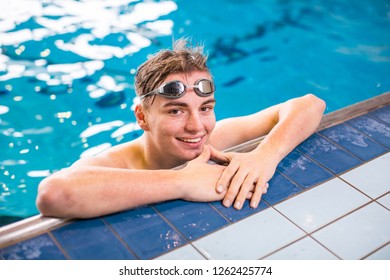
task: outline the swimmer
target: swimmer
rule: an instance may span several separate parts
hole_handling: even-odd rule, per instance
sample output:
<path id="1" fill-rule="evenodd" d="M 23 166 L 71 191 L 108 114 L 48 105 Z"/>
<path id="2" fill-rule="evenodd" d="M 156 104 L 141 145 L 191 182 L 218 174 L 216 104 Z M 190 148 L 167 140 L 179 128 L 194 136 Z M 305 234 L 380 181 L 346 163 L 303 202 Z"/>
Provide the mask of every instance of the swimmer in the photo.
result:
<path id="1" fill-rule="evenodd" d="M 79 159 L 74 164 L 55 173 L 40 182 L 36 204 L 39 210 L 45 216 L 73 218 L 87 218 L 105 215 L 149 204 L 178 199 L 202 202 L 220 201 L 226 207 L 242 208 L 244 203 L 248 198 L 250 207 L 258 207 L 261 197 L 267 190 L 269 181 L 273 176 L 279 162 L 298 145 L 315 132 L 322 118 L 325 107 L 325 102 L 312 94 L 307 94 L 270 107 L 249 115 L 224 119 L 217 122 L 214 111 L 216 105 L 214 80 L 207 65 L 207 57 L 203 52 L 203 48 L 198 46 L 192 47 L 185 38 L 175 42 L 172 50 L 161 50 L 138 67 L 135 79 L 135 90 L 139 100 L 134 111 L 137 122 L 144 133 L 138 138 L 110 148 L 93 157 Z M 266 136 L 254 150 L 244 153 L 222 152 L 226 149 L 262 136 Z M 219 164 L 209 164 L 210 159 Z M 236 98 L 240 98 L 239 91 Z"/>

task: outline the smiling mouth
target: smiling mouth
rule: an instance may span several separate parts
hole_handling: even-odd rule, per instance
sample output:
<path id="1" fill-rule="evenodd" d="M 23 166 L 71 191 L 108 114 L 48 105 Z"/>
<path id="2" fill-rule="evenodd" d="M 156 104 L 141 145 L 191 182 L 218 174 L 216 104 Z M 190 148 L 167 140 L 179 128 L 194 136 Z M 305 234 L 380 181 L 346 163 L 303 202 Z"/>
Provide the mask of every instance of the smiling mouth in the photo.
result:
<path id="1" fill-rule="evenodd" d="M 176 138 L 179 140 L 183 142 L 190 143 L 199 143 L 202 139 L 202 137 L 197 137 L 199 138 Z"/>

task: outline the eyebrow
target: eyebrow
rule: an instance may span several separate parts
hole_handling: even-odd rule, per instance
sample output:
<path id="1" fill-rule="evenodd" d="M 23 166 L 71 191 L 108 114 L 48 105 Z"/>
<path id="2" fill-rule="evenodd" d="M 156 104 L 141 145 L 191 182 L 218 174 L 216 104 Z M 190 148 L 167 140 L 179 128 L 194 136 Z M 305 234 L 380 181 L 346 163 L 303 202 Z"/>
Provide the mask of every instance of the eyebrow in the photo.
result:
<path id="1" fill-rule="evenodd" d="M 178 101 L 171 101 L 167 103 L 162 106 L 163 107 L 173 107 L 171 106 L 180 107 L 189 107 L 188 103 L 186 103 Z M 212 103 L 216 103 L 216 101 L 213 97 L 212 99 L 209 99 L 202 103 L 202 105 L 204 105 Z"/>

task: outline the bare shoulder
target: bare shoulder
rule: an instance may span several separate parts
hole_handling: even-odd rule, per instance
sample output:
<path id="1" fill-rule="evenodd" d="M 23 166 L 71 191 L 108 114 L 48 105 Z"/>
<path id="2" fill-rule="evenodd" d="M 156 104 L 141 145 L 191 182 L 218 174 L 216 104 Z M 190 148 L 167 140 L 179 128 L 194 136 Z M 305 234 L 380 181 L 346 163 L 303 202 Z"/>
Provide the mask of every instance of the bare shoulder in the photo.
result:
<path id="1" fill-rule="evenodd" d="M 114 146 L 96 155 L 88 157 L 82 158 L 74 163 L 71 167 L 86 166 L 100 166 L 117 168 L 121 168 L 134 169 L 137 164 L 136 162 L 139 157 L 139 152 L 138 146 L 136 141 L 131 141 L 126 143 L 125 143 Z"/>

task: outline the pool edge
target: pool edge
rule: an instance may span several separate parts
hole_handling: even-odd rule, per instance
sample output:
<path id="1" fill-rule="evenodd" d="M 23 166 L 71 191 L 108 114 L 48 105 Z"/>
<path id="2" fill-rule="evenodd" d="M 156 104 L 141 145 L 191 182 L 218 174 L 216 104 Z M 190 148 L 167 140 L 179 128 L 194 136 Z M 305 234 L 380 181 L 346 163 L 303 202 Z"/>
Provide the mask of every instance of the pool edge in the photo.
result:
<path id="1" fill-rule="evenodd" d="M 72 219 L 64 219 L 45 217 L 40 214 L 2 227 L 0 227 L 0 249 L 4 248 L 44 232 L 72 221 Z M 341 122 L 364 114 L 373 110 L 390 104 L 390 92 L 385 92 L 385 93 L 363 101 L 354 104 L 324 115 L 320 125 L 317 131 L 336 125 Z M 264 137 L 260 137 L 241 144 L 226 150 L 226 151 L 245 152 L 252 150 L 261 142 Z"/>

